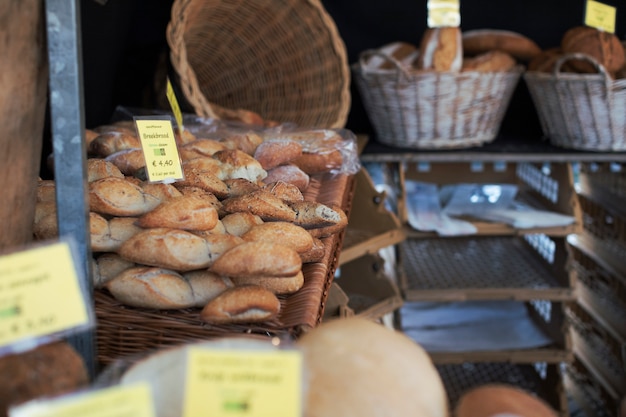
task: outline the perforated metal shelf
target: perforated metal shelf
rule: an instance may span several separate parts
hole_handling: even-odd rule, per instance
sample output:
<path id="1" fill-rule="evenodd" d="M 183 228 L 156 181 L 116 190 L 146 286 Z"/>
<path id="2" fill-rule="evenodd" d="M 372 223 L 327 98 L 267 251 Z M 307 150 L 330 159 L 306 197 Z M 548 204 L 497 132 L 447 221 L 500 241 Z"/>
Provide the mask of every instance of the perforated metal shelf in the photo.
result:
<path id="1" fill-rule="evenodd" d="M 524 236 L 500 236 L 422 239 L 407 239 L 399 245 L 399 262 L 401 282 L 401 288 L 407 301 L 448 301 L 508 299 L 527 300 L 539 299 L 567 301 L 575 299 L 569 275 L 566 270 L 567 253 L 564 238 L 550 238 L 544 235 L 526 235 Z"/>

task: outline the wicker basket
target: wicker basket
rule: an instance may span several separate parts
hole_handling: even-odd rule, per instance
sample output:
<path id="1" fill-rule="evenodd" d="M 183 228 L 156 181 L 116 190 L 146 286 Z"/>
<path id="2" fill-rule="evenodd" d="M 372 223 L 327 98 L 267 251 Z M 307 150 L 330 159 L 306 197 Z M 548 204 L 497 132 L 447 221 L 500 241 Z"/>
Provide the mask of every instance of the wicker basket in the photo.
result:
<path id="1" fill-rule="evenodd" d="M 462 148 L 482 145 L 495 139 L 512 95 L 522 72 L 519 66 L 508 72 L 450 72 L 420 71 L 408 69 L 391 57 L 374 50 L 361 52 L 359 61 L 352 66 L 354 77 L 366 111 L 375 131 L 377 140 L 384 144 L 396 147 L 421 149 Z M 375 55 L 395 63 L 395 69 L 373 68 L 368 62 Z"/>
<path id="2" fill-rule="evenodd" d="M 568 54 L 558 60 L 552 73 L 527 72 L 524 76 L 537 111 L 544 135 L 555 145 L 566 148 L 591 151 L 626 151 L 626 79 L 613 80 L 603 67 L 591 57 L 583 54 Z M 578 74 L 561 72 L 561 66 L 570 59 L 582 59 L 590 62 L 598 69 L 598 74 Z"/>
<path id="3" fill-rule="evenodd" d="M 345 124 L 350 106 L 349 78 L 350 74 L 345 47 L 333 21 L 318 0 L 174 0 L 167 32 L 171 63 L 179 78 L 178 82 L 185 97 L 199 116 L 219 119 L 216 108 L 252 110 L 267 120 L 294 123 L 303 127 L 343 128 Z"/>

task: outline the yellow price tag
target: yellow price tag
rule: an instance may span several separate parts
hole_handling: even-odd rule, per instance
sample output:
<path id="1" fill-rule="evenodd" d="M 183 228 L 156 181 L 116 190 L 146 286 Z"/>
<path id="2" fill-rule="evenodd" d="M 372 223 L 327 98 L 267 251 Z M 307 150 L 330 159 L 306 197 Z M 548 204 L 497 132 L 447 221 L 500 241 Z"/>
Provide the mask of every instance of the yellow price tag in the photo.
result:
<path id="1" fill-rule="evenodd" d="M 606 32 L 615 33 L 616 15 L 616 8 L 593 0 L 588 0 L 586 3 L 584 24 Z"/>
<path id="2" fill-rule="evenodd" d="M 39 337 L 89 325 L 90 319 L 68 242 L 62 242 L 34 248 L 0 257 L 0 346 L 7 346 L 26 339 Z"/>
<path id="3" fill-rule="evenodd" d="M 183 178 L 183 173 L 172 124 L 170 118 L 136 118 L 135 121 L 142 146 L 149 181 L 154 182 L 172 182 Z"/>
<path id="4" fill-rule="evenodd" d="M 154 417 L 155 413 L 150 389 L 148 383 L 139 383 L 134 385 L 124 386 L 117 386 L 89 392 L 59 397 L 51 400 L 26 403 L 16 407 L 9 411 L 9 417 L 126 417 L 130 416 L 137 417 Z"/>
<path id="5" fill-rule="evenodd" d="M 234 417 L 259 417 L 263 416 L 284 417 L 302 416 L 302 355 L 296 351 L 232 351 L 195 348 L 189 350 L 185 396 L 183 417 Z"/>
<path id="6" fill-rule="evenodd" d="M 180 132 L 184 131 L 183 120 L 182 113 L 179 105 L 172 85 L 170 81 L 169 77 L 167 77 L 166 96 L 171 107 L 176 121 L 179 128 Z"/>
<path id="7" fill-rule="evenodd" d="M 427 10 L 428 14 L 427 25 L 429 28 L 440 27 L 459 27 L 461 18 L 460 15 L 460 0 L 428 0 L 427 5 Z"/>

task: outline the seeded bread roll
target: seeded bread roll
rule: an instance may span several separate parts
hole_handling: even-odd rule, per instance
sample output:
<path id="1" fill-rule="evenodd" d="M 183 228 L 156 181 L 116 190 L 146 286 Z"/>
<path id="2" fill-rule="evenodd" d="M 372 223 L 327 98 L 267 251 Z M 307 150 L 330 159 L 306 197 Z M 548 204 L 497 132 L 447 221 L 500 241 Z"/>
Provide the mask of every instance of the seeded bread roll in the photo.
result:
<path id="1" fill-rule="evenodd" d="M 98 158 L 87 158 L 87 181 L 90 182 L 103 178 L 111 177 L 124 178 L 124 175 L 119 169 L 116 165 L 111 162 Z"/>
<path id="2" fill-rule="evenodd" d="M 205 322 L 212 324 L 226 324 L 249 323 L 268 321 L 277 317 L 280 310 L 280 302 L 276 295 L 269 290 L 258 285 L 243 285 L 241 286 L 236 286 L 225 291 L 207 303 L 200 313 L 200 319 Z"/>
<path id="3" fill-rule="evenodd" d="M 228 194 L 227 198 L 235 197 L 251 193 L 260 189 L 260 186 L 256 183 L 244 178 L 233 178 L 224 180 L 224 182 L 228 188 Z"/>
<path id="4" fill-rule="evenodd" d="M 254 158 L 259 161 L 264 170 L 268 170 L 287 163 L 302 155 L 302 145 L 295 141 L 286 139 L 280 139 L 276 140 L 269 140 L 265 141 L 258 146 L 254 154 Z"/>
<path id="5" fill-rule="evenodd" d="M 221 220 L 225 228 L 227 233 L 232 235 L 239 236 L 243 235 L 248 231 L 254 226 L 263 223 L 263 220 L 257 215 L 247 212 L 234 212 L 236 213 L 229 214 L 223 217 Z"/>
<path id="6" fill-rule="evenodd" d="M 304 275 L 301 271 L 292 277 L 265 277 L 261 276 L 255 277 L 236 277 L 232 278 L 232 282 L 237 286 L 248 285 L 258 285 L 263 287 L 278 295 L 285 295 L 295 293 L 304 286 Z"/>
<path id="7" fill-rule="evenodd" d="M 269 242 L 248 241 L 240 244 L 226 251 L 218 258 L 215 261 L 210 268 L 212 272 L 229 277 L 252 276 L 266 276 L 287 277 L 292 276 L 301 270 L 302 262 L 298 253 L 292 248 L 285 245 Z"/>
<path id="8" fill-rule="evenodd" d="M 304 201 L 304 197 L 300 189 L 296 185 L 283 181 L 275 181 L 277 182 L 267 183 L 260 188 L 267 191 L 287 203 L 291 203 L 295 202 Z"/>
<path id="9" fill-rule="evenodd" d="M 224 213 L 247 212 L 257 215 L 265 221 L 294 221 L 296 217 L 296 212 L 280 199 L 269 192 L 265 190 L 259 190 L 254 192 L 240 196 L 227 199 L 222 202 L 222 209 Z"/>
<path id="10" fill-rule="evenodd" d="M 213 194 L 219 199 L 226 198 L 228 195 L 228 188 L 224 182 L 217 176 L 208 172 L 193 168 L 183 165 L 184 179 L 177 182 L 176 185 L 177 188 L 190 186 L 200 188 Z"/>
<path id="11" fill-rule="evenodd" d="M 209 156 L 204 156 L 185 161 L 183 164 L 183 169 L 192 169 L 201 172 L 210 174 L 222 180 L 227 179 L 227 173 L 224 168 L 222 163 L 220 161 Z"/>
<path id="12" fill-rule="evenodd" d="M 463 50 L 460 27 L 436 27 L 434 28 L 428 28 L 424 31 L 419 47 L 420 52 L 416 64 L 416 68 L 420 70 L 429 70 L 451 72 L 457 72 L 461 70 L 462 64 Z"/>
<path id="13" fill-rule="evenodd" d="M 240 237 L 245 241 L 253 241 L 281 243 L 293 248 L 296 252 L 301 253 L 308 251 L 313 247 L 313 238 L 305 229 L 292 223 L 276 221 L 277 222 L 267 222 L 253 226 L 250 230 Z"/>
<path id="14" fill-rule="evenodd" d="M 149 212 L 144 214 L 137 219 L 137 225 L 144 228 L 154 228 L 159 227 L 183 229 L 184 230 L 208 230 L 212 229 L 216 226 L 218 219 L 218 213 L 212 202 L 204 199 L 198 196 L 190 195 L 182 195 L 184 196 L 172 198 L 162 203 L 154 209 Z"/>
<path id="15" fill-rule="evenodd" d="M 142 230 L 123 243 L 118 251 L 119 255 L 128 260 L 140 264 L 178 271 L 188 271 L 196 269 L 207 268 L 214 260 L 206 240 L 190 232 L 178 229 L 158 228 L 152 228 Z"/>
<path id="16" fill-rule="evenodd" d="M 510 54 L 500 51 L 494 50 L 469 58 L 465 58 L 463 61 L 462 71 L 496 72 L 505 72 L 511 70 L 516 66 L 517 62 Z"/>
<path id="17" fill-rule="evenodd" d="M 136 307 L 156 309 L 176 309 L 193 307 L 195 302 L 192 289 L 188 281 L 181 276 L 178 272 L 162 268 L 142 266 L 127 268 L 114 278 L 105 283 L 105 287 L 115 299 L 126 305 Z"/>
<path id="18" fill-rule="evenodd" d="M 102 214 L 114 216 L 138 216 L 150 211 L 160 204 L 160 200 L 152 195 L 147 193 L 139 186 L 123 178 L 109 177 L 90 182 L 88 191 L 90 211 Z"/>
<path id="19" fill-rule="evenodd" d="M 478 29 L 465 31 L 462 34 L 463 51 L 466 56 L 475 56 L 483 54 L 487 52 L 496 51 L 506 52 L 517 60 L 527 62 L 531 60 L 541 52 L 540 47 L 531 39 L 519 33 L 512 31 L 492 29 Z"/>

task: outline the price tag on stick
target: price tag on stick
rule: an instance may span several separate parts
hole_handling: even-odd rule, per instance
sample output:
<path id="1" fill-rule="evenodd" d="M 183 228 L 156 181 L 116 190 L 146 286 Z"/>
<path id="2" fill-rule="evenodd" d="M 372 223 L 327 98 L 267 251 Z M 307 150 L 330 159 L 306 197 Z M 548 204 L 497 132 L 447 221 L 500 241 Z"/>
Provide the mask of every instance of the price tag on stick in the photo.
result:
<path id="1" fill-rule="evenodd" d="M 427 5 L 427 14 L 428 12 L 427 25 L 429 28 L 440 27 L 459 27 L 461 18 L 460 15 L 460 4 L 459 0 L 428 0 Z"/>
<path id="2" fill-rule="evenodd" d="M 150 116 L 145 118 L 136 116 L 135 121 L 142 146 L 149 181 L 170 183 L 183 178 L 183 173 L 174 133 L 172 125 L 171 118 L 167 116 L 163 117 Z"/>
<path id="3" fill-rule="evenodd" d="M 597 1 L 589 0 L 586 3 L 584 21 L 585 25 L 596 28 L 596 29 L 611 33 L 615 33 L 616 17 L 617 12 L 615 7 Z"/>

